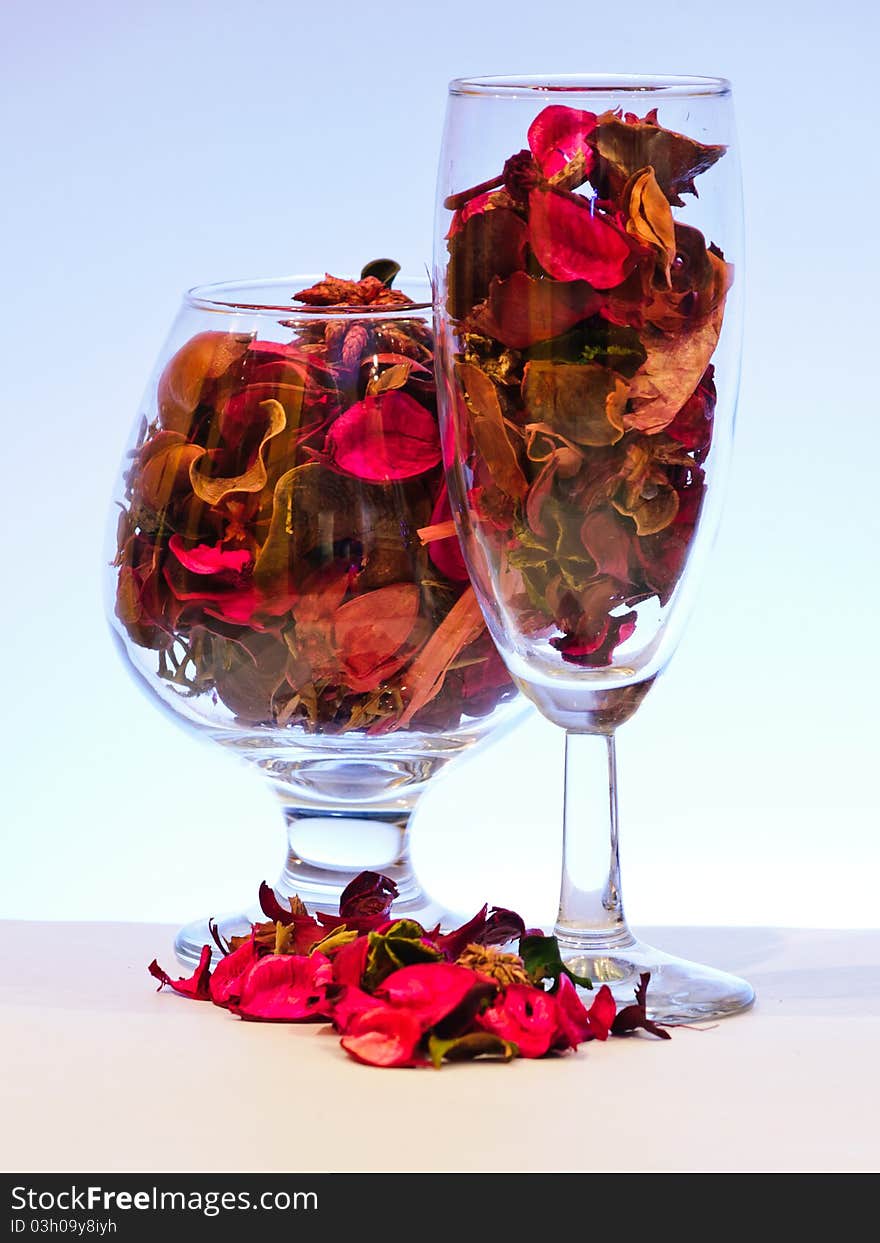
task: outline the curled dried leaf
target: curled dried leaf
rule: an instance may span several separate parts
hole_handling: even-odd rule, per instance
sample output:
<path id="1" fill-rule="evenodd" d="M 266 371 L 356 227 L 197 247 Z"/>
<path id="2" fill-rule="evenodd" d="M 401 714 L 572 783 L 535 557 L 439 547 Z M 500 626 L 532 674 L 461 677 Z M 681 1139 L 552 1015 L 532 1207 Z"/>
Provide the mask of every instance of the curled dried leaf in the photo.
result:
<path id="1" fill-rule="evenodd" d="M 623 203 L 626 214 L 626 230 L 640 241 L 654 248 L 662 258 L 665 279 L 669 285 L 671 268 L 676 256 L 675 227 L 669 202 L 658 185 L 653 168 L 647 167 L 636 172 L 628 181 L 623 193 Z"/>
<path id="2" fill-rule="evenodd" d="M 190 465 L 190 480 L 195 494 L 209 505 L 215 506 L 228 495 L 235 492 L 255 493 L 261 491 L 267 481 L 267 473 L 264 461 L 264 452 L 270 441 L 284 431 L 286 424 L 286 414 L 283 405 L 273 398 L 259 403 L 266 418 L 266 428 L 253 461 L 243 473 L 229 477 L 216 477 L 211 475 L 208 464 L 212 456 L 207 452 Z"/>
<path id="3" fill-rule="evenodd" d="M 472 433 L 478 449 L 496 485 L 509 496 L 522 499 L 529 486 L 521 468 L 504 419 L 497 391 L 493 382 L 479 367 L 464 362 L 456 365 L 456 373 L 463 389 Z"/>

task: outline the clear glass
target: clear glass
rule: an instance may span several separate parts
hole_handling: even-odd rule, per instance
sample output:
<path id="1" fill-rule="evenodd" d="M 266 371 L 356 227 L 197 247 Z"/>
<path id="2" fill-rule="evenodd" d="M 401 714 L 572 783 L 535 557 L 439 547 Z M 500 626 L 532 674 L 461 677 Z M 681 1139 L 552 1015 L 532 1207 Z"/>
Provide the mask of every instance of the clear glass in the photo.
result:
<path id="1" fill-rule="evenodd" d="M 557 935 L 579 972 L 609 983 L 623 1000 L 642 971 L 650 970 L 653 1014 L 670 1022 L 733 1013 L 753 1001 L 752 988 L 742 980 L 674 959 L 636 942 L 624 919 L 617 854 L 615 730 L 634 713 L 677 645 L 716 532 L 731 450 L 739 371 L 742 281 L 742 212 L 730 86 L 719 78 L 584 77 L 459 80 L 451 84 L 439 174 L 434 273 L 439 399 L 449 493 L 466 560 L 488 627 L 515 682 L 549 719 L 567 731 L 564 861 Z"/>
<path id="2" fill-rule="evenodd" d="M 198 288 L 187 293 L 136 418 L 114 494 L 107 580 L 108 617 L 119 649 L 141 688 L 179 723 L 213 739 L 264 772 L 279 797 L 288 829 L 287 853 L 276 891 L 331 912 L 351 877 L 367 867 L 392 876 L 401 892 L 394 910 L 432 924 L 444 914 L 421 889 L 409 859 L 408 828 L 412 811 L 428 784 L 453 760 L 510 725 L 525 709 L 485 629 L 455 538 L 440 459 L 429 282 L 404 280 L 366 305 L 306 305 L 291 298 L 322 278 L 305 276 Z M 177 955 L 189 963 L 210 939 L 205 919 L 179 933 Z M 251 912 L 220 918 L 225 936 L 246 930 Z"/>

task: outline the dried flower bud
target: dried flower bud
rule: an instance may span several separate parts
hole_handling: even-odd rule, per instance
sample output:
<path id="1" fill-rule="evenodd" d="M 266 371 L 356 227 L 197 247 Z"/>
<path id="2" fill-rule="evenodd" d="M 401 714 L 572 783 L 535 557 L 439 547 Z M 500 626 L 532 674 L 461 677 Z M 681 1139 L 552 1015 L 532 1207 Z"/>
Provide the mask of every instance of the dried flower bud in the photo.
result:
<path id="1" fill-rule="evenodd" d="M 494 980 L 502 987 L 517 983 L 527 985 L 531 983 L 521 958 L 515 954 L 502 952 L 492 947 L 484 947 L 473 943 L 468 945 L 457 960 L 458 965 L 464 966 Z"/>

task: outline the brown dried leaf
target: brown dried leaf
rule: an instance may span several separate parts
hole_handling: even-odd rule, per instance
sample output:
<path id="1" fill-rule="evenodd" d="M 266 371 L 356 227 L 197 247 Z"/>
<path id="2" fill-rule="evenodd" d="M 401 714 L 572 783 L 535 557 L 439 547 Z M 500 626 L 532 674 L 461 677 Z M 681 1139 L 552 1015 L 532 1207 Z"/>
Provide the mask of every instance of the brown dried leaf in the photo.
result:
<path id="1" fill-rule="evenodd" d="M 656 434 L 669 425 L 697 387 L 717 346 L 722 322 L 723 306 L 719 306 L 714 315 L 689 333 L 668 335 L 655 330 L 644 332 L 642 340 L 648 357 L 631 381 L 630 398 L 635 408 L 624 417 L 626 428 L 637 429 L 648 434 Z"/>
<path id="2" fill-rule="evenodd" d="M 458 363 L 455 369 L 464 392 L 466 404 L 470 415 L 471 429 L 478 452 L 485 462 L 496 485 L 509 496 L 520 500 L 528 491 L 528 483 L 518 461 L 518 457 L 509 437 L 496 388 L 492 380 L 478 367 L 469 363 Z"/>
<path id="3" fill-rule="evenodd" d="M 638 170 L 650 165 L 654 170 L 658 185 L 671 204 L 681 206 L 683 202 L 680 196 L 684 192 L 695 193 L 694 178 L 714 165 L 724 154 L 727 148 L 722 145 L 706 145 L 679 133 L 646 122 L 626 123 L 610 112 L 602 115 L 588 139 L 600 158 L 599 178 L 624 183 Z"/>
<path id="4" fill-rule="evenodd" d="M 624 434 L 623 416 L 629 390 L 628 382 L 617 373 L 598 364 L 563 364 L 542 360 L 532 360 L 526 365 L 523 383 L 523 399 L 531 422 L 548 424 L 555 431 L 578 444 L 597 446 L 615 444 Z"/>
<path id="5" fill-rule="evenodd" d="M 392 390 L 403 388 L 409 380 L 413 365 L 411 361 L 390 366 L 378 375 L 371 377 L 367 385 L 366 394 L 371 397 Z"/>
<path id="6" fill-rule="evenodd" d="M 484 619 L 472 587 L 468 586 L 428 641 L 407 672 L 403 690 L 408 699 L 407 705 L 399 720 L 391 727 L 395 729 L 407 726 L 415 715 L 431 701 L 441 690 L 447 671 L 460 652 L 478 637 L 484 628 Z"/>
<path id="7" fill-rule="evenodd" d="M 653 168 L 649 166 L 638 171 L 630 178 L 624 190 L 623 199 L 624 210 L 627 214 L 626 231 L 640 241 L 658 250 L 663 258 L 665 279 L 669 285 L 671 266 L 676 256 L 676 242 L 674 222 L 669 202 L 657 183 Z"/>

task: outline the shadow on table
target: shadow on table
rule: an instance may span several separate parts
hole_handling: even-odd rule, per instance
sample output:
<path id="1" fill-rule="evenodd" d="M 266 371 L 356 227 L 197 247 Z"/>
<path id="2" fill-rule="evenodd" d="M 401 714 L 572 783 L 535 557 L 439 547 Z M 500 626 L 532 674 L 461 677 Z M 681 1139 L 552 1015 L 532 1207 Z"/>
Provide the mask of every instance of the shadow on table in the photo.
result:
<path id="1" fill-rule="evenodd" d="M 639 929 L 637 934 L 657 947 L 746 977 L 756 990 L 759 1008 L 763 1013 L 794 1017 L 848 1014 L 880 1015 L 880 933 L 872 930 L 823 930 L 819 929 L 660 927 Z"/>

